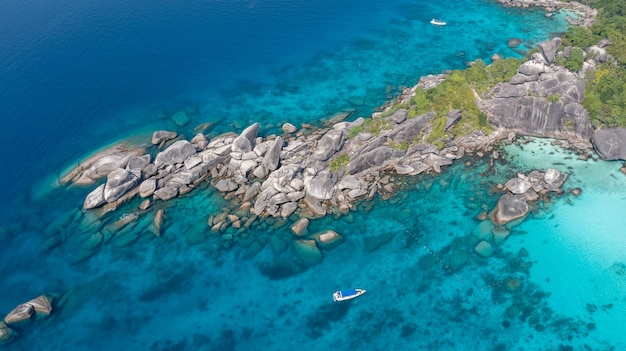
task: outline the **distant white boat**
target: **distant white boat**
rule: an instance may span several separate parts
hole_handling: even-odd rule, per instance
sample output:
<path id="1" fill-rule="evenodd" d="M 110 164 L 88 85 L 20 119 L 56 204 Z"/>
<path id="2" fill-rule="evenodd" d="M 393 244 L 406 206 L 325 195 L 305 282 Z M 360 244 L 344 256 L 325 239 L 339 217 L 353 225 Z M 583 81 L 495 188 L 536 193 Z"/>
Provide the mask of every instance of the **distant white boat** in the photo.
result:
<path id="1" fill-rule="evenodd" d="M 333 295 L 333 300 L 336 301 L 343 301 L 355 298 L 365 293 L 366 291 L 367 290 L 355 288 L 357 289 L 351 289 L 336 291 Z"/>
<path id="2" fill-rule="evenodd" d="M 446 22 L 435 19 L 431 19 L 430 23 L 437 26 L 445 26 L 447 23 Z"/>

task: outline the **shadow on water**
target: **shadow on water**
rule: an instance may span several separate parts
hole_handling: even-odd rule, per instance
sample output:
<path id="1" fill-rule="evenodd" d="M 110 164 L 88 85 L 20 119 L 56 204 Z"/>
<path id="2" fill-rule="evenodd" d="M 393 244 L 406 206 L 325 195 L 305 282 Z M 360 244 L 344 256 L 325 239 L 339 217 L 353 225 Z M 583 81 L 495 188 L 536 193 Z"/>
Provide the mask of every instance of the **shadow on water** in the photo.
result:
<path id="1" fill-rule="evenodd" d="M 173 274 L 167 278 L 153 285 L 147 289 L 141 294 L 139 296 L 139 301 L 146 302 L 150 302 L 171 294 L 179 294 L 184 292 L 191 287 L 195 270 L 196 269 L 190 268 L 189 269 Z"/>
<path id="2" fill-rule="evenodd" d="M 307 334 L 311 339 L 316 339 L 322 336 L 324 331 L 330 328 L 331 322 L 337 322 L 344 318 L 349 312 L 353 302 L 352 300 L 348 300 L 348 301 L 329 303 L 322 306 L 317 310 L 309 315 L 306 319 L 307 320 L 306 324 L 308 329 Z"/>
<path id="3" fill-rule="evenodd" d="M 262 274 L 271 280 L 277 280 L 287 278 L 304 272 L 307 269 L 296 261 L 296 260 L 288 258 L 280 258 L 271 263 L 263 264 L 259 265 L 259 270 L 261 274 Z"/>

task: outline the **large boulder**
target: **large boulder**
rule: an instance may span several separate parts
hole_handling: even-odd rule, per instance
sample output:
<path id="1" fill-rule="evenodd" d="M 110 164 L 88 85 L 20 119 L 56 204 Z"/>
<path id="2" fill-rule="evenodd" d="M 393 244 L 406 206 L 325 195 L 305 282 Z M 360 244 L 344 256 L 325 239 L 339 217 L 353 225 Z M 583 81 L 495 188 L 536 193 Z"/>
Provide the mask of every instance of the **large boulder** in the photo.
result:
<path id="1" fill-rule="evenodd" d="M 493 223 L 497 225 L 502 225 L 512 221 L 516 219 L 524 217 L 529 211 L 528 204 L 524 201 L 523 197 L 508 194 L 504 194 L 499 200 L 496 207 L 492 212 L 491 217 Z"/>
<path id="2" fill-rule="evenodd" d="M 26 303 L 22 303 L 15 308 L 5 317 L 4 321 L 8 326 L 13 327 L 21 327 L 30 324 L 35 314 L 35 308 L 30 304 Z"/>
<path id="3" fill-rule="evenodd" d="M 333 155 L 342 148 L 345 140 L 344 135 L 344 131 L 341 129 L 332 129 L 325 134 L 319 141 L 317 145 L 316 149 L 313 155 L 314 158 L 321 161 L 326 161 Z"/>
<path id="4" fill-rule="evenodd" d="M 390 159 L 393 154 L 393 149 L 388 146 L 383 145 L 363 154 L 352 160 L 350 162 L 348 165 L 348 174 L 356 174 L 374 166 L 378 166 L 382 165 L 385 161 Z"/>
<path id="5" fill-rule="evenodd" d="M 320 200 L 327 200 L 332 198 L 334 192 L 332 180 L 327 177 L 319 176 L 312 179 L 305 184 L 305 188 L 306 194 L 309 197 Z"/>
<path id="6" fill-rule="evenodd" d="M 128 161 L 127 166 L 126 164 L 126 169 L 135 171 L 140 172 L 150 163 L 150 154 L 145 154 L 147 155 L 131 157 Z"/>
<path id="7" fill-rule="evenodd" d="M 561 44 L 561 39 L 557 37 L 552 39 L 548 41 L 537 44 L 537 46 L 545 61 L 549 64 L 554 63 L 557 51 Z"/>
<path id="8" fill-rule="evenodd" d="M 187 158 L 196 153 L 196 147 L 187 140 L 179 140 L 174 143 L 162 152 L 157 155 L 154 162 L 155 165 L 160 168 L 179 163 L 183 163 Z"/>
<path id="9" fill-rule="evenodd" d="M 136 172 L 120 168 L 119 168 L 109 173 L 104 189 L 104 200 L 109 203 L 114 202 L 139 183 L 140 177 Z"/>
<path id="10" fill-rule="evenodd" d="M 71 184 L 86 185 L 93 184 L 98 179 L 105 177 L 113 169 L 125 167 L 129 159 L 134 156 L 138 156 L 144 154 L 146 148 L 128 145 L 120 143 L 96 153 L 88 158 L 72 169 L 65 175 L 59 179 L 59 183 L 64 186 Z"/>
<path id="11" fill-rule="evenodd" d="M 173 139 L 177 137 L 177 133 L 173 131 L 159 130 L 154 132 L 152 136 L 151 143 L 154 145 L 158 145 L 165 141 Z"/>
<path id="12" fill-rule="evenodd" d="M 295 235 L 298 236 L 304 236 L 309 223 L 309 219 L 307 218 L 301 218 L 293 224 L 290 228 Z"/>
<path id="13" fill-rule="evenodd" d="M 600 157 L 605 160 L 626 160 L 626 128 L 620 128 L 615 128 L 601 129 L 594 133 L 591 139 L 591 143 L 593 144 L 594 148 Z"/>
<path id="14" fill-rule="evenodd" d="M 549 186 L 549 190 L 551 190 L 560 189 L 564 183 L 567 179 L 567 174 L 559 172 L 558 170 L 552 169 L 548 169 L 544 175 L 544 179 L 543 179 Z"/>
<path id="15" fill-rule="evenodd" d="M 529 180 L 525 178 L 523 178 L 517 177 L 519 178 L 514 178 L 508 181 L 505 185 L 505 186 L 511 193 L 516 194 L 523 194 L 531 188 L 531 184 Z"/>
<path id="16" fill-rule="evenodd" d="M 282 137 L 278 136 L 271 144 L 265 154 L 262 163 L 271 171 L 278 169 L 280 161 L 280 156 L 283 146 L 283 141 Z"/>
<path id="17" fill-rule="evenodd" d="M 242 132 L 238 137 L 234 139 L 231 150 L 234 152 L 247 152 L 252 151 L 255 145 L 255 140 L 260 129 L 259 123 L 254 123 L 242 131 Z"/>
<path id="18" fill-rule="evenodd" d="M 144 181 L 140 184 L 139 189 L 139 193 L 140 197 L 145 198 L 150 196 L 156 191 L 157 187 L 157 183 L 156 179 L 151 178 Z"/>
<path id="19" fill-rule="evenodd" d="M 387 118 L 387 120 L 396 124 L 400 124 L 406 120 L 407 114 L 408 113 L 406 109 L 399 109 L 399 110 L 395 112 Z"/>
<path id="20" fill-rule="evenodd" d="M 34 308 L 37 318 L 47 317 L 51 314 L 52 310 L 52 298 L 46 295 L 42 295 L 27 302 L 29 304 Z"/>
<path id="21" fill-rule="evenodd" d="M 88 194 L 84 202 L 83 207 L 85 209 L 91 209 L 99 207 L 105 204 L 106 202 L 104 195 L 105 184 L 102 184 Z"/>

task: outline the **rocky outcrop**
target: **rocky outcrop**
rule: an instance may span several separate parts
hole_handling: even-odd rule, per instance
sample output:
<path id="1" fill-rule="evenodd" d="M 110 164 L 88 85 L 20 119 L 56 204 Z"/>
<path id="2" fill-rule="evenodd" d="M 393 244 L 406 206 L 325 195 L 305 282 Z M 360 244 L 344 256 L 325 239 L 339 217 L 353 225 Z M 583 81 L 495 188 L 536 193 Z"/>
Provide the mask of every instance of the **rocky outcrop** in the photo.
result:
<path id="1" fill-rule="evenodd" d="M 90 185 L 105 177 L 113 170 L 119 168 L 125 168 L 131 158 L 144 154 L 145 148 L 140 146 L 128 145 L 124 143 L 120 143 L 98 152 L 81 162 L 59 179 L 59 183 L 64 186 L 75 184 L 78 185 Z"/>
<path id="2" fill-rule="evenodd" d="M 486 96 L 478 102 L 479 108 L 486 113 L 488 119 L 491 124 L 525 135 L 563 139 L 589 140 L 593 132 L 587 112 L 580 104 L 584 96 L 585 80 L 567 69 L 553 64 L 557 49 L 561 43 L 560 38 L 556 38 L 538 45 L 541 53 L 534 54 L 531 59 L 520 66 L 516 74 L 506 83 L 499 84 Z"/>
<path id="3" fill-rule="evenodd" d="M 196 153 L 196 148 L 189 141 L 185 140 L 179 140 L 157 155 L 154 162 L 157 168 L 163 168 L 175 164 L 179 163 L 183 163 L 187 158 Z"/>
<path id="4" fill-rule="evenodd" d="M 574 19 L 570 17 L 567 18 L 568 22 L 573 25 L 587 27 L 595 23 L 595 18 L 597 14 L 597 10 L 575 1 L 566 2 L 562 1 L 529 0 L 528 0 L 497 0 L 501 5 L 510 7 L 529 8 L 535 7 L 544 8 L 548 13 L 564 9 L 570 10 L 577 13 L 578 18 Z"/>
<path id="5" fill-rule="evenodd" d="M 626 160 L 626 128 L 609 128 L 599 130 L 594 133 L 591 139 L 591 142 L 594 148 L 600 157 L 605 160 Z"/>
<path id="6" fill-rule="evenodd" d="M 234 140 L 232 144 L 232 152 L 246 152 L 250 151 L 254 148 L 255 144 L 255 140 L 257 135 L 260 128 L 260 123 L 255 123 L 248 127 L 236 138 Z"/>
<path id="7" fill-rule="evenodd" d="M 479 108 L 487 114 L 489 122 L 496 126 L 504 128 L 524 135 L 562 139 L 573 139 L 583 141 L 588 141 L 593 132 L 589 119 L 587 111 L 582 107 L 581 102 L 584 96 L 585 80 L 565 68 L 553 64 L 555 52 L 561 40 L 556 38 L 548 42 L 540 44 L 542 54 L 534 54 L 531 59 L 520 66 L 516 74 L 506 83 L 502 83 L 493 88 L 490 93 L 478 102 Z"/>
<path id="8" fill-rule="evenodd" d="M 528 212 L 528 205 L 524 199 L 523 195 L 504 194 L 499 200 L 496 207 L 492 213 L 492 221 L 498 225 L 505 224 L 514 220 L 525 216 Z"/>
<path id="9" fill-rule="evenodd" d="M 537 202 L 541 197 L 551 193 L 556 193 L 558 194 L 564 192 L 561 188 L 568 176 L 554 169 L 549 169 L 544 173 L 537 171 L 532 171 L 528 175 L 520 174 L 515 178 L 508 181 L 503 187 L 508 192 L 501 196 L 496 206 L 490 215 L 491 221 L 498 227 L 519 219 L 524 218 L 529 212 L 529 203 Z M 501 232 L 500 236 L 505 232 Z"/>

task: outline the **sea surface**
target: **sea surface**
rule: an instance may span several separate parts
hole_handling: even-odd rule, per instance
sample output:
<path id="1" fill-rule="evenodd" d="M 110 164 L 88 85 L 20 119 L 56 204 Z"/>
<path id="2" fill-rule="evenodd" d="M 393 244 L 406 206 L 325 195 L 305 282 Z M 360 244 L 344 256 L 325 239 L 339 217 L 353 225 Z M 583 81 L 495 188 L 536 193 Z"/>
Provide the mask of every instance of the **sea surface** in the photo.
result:
<path id="1" fill-rule="evenodd" d="M 348 215 L 311 221 L 309 233 L 333 229 L 346 239 L 341 245 L 325 251 L 322 262 L 309 268 L 294 260 L 289 222 L 263 222 L 227 245 L 208 231 L 207 221 L 228 205 L 209 185 L 161 206 L 166 210 L 165 228 L 160 238 L 146 231 L 146 219 L 85 253 L 85 244 L 98 230 L 81 210 L 82 202 L 93 187 L 59 187 L 56 179 L 83 158 L 119 140 L 148 141 L 153 130 L 169 129 L 191 138 L 199 125 L 209 137 L 228 131 L 239 132 L 254 121 L 262 124 L 261 134 L 278 133 L 282 123 L 319 125 L 338 113 L 349 112 L 351 118 L 366 117 L 424 75 L 460 68 L 479 58 L 489 63 L 492 54 L 518 58 L 535 44 L 567 30 L 563 12 L 548 20 L 540 10 L 505 9 L 490 1 L 324 1 L 132 1 L 6 0 L 0 2 L 0 257 L 0 315 L 43 293 L 57 297 L 52 316 L 23 327 L 6 350 L 283 350 L 306 347 L 311 350 L 358 348 L 373 350 L 626 350 L 623 326 L 626 321 L 626 193 L 620 162 L 583 161 L 548 140 L 536 139 L 524 144 L 501 146 L 502 157 L 490 169 L 488 159 L 470 155 L 438 175 L 393 179 L 402 189 L 394 198 L 361 203 Z M 552 168 L 568 174 L 564 195 L 537 205 L 488 259 L 473 254 L 474 237 L 485 225 L 476 216 L 493 208 L 498 198 L 492 187 L 522 173 Z M 365 288 L 368 293 L 348 303 L 333 303 L 333 291 L 353 287 Z M 137 211 L 133 201 L 108 217 L 111 222 Z M 182 112 L 190 121 L 178 126 L 171 117 Z M 449 23 L 440 28 L 429 24 L 432 17 Z M 524 40 L 516 48 L 507 46 L 511 37 Z M 570 193 L 573 188 L 583 189 L 578 197 Z"/>

